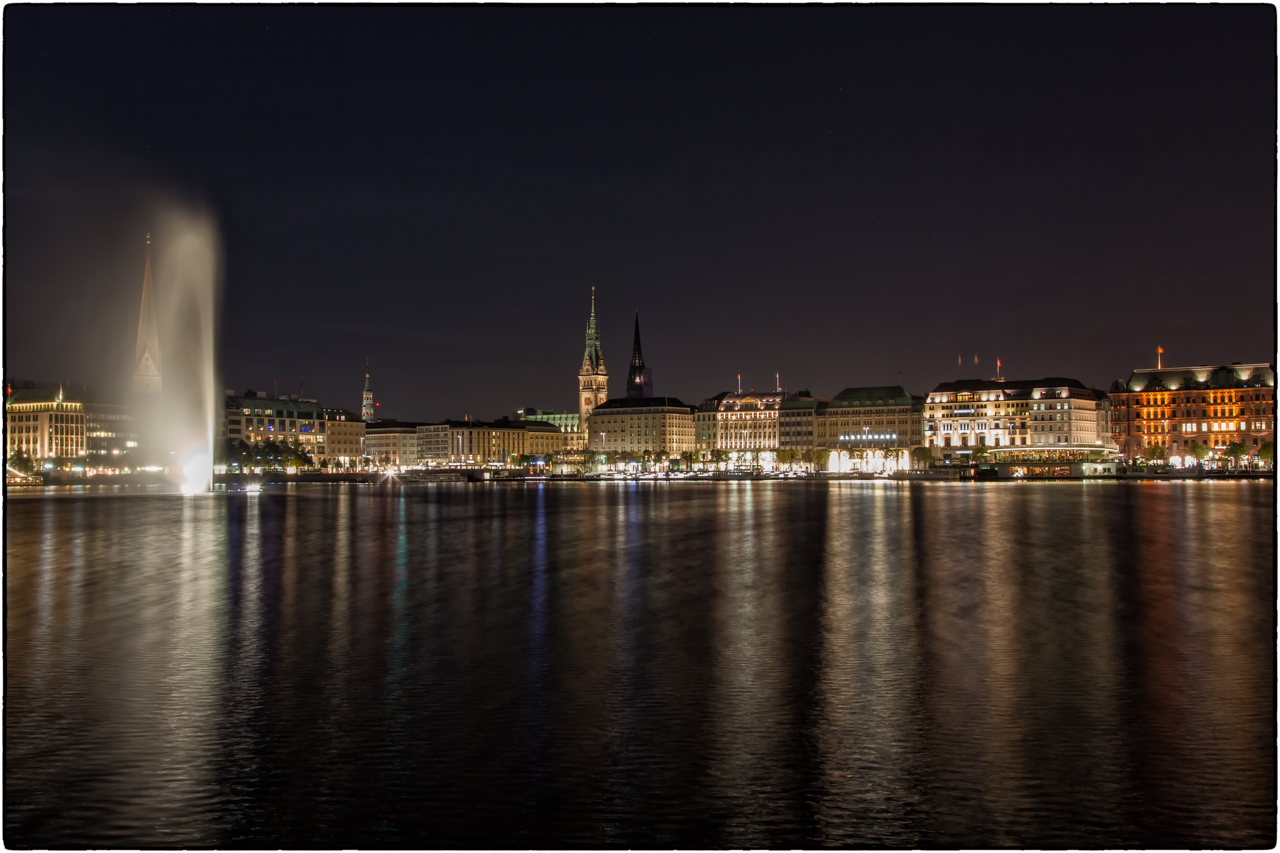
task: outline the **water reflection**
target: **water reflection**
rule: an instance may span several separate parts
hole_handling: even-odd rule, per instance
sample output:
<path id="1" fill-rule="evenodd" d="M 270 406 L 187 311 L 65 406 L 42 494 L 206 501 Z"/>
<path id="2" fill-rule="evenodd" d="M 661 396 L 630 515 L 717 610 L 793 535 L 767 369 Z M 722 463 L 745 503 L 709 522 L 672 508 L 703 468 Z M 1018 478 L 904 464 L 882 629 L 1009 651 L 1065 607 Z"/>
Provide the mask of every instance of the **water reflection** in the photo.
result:
<path id="1" fill-rule="evenodd" d="M 1259 846 L 1275 841 L 1273 491 L 1251 484 L 932 484 L 792 483 L 299 487 L 253 495 L 178 497 L 106 492 L 9 501 L 5 839 L 13 846 L 736 846 Z"/>

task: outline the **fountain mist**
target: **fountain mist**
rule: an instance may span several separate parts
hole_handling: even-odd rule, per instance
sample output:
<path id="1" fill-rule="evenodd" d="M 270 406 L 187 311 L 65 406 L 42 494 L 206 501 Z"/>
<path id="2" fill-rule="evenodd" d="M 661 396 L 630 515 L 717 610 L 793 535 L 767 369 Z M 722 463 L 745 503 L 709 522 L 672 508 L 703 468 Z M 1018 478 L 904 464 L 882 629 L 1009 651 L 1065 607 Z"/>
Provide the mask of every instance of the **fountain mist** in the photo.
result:
<path id="1" fill-rule="evenodd" d="M 216 346 L 221 287 L 221 246 L 216 222 L 208 210 L 171 205 L 163 211 L 152 247 L 156 251 L 155 279 L 157 322 L 163 342 L 162 387 L 149 418 L 153 444 L 166 457 L 163 463 L 169 478 L 187 493 L 210 489 L 213 471 L 215 425 L 221 393 L 217 372 Z"/>

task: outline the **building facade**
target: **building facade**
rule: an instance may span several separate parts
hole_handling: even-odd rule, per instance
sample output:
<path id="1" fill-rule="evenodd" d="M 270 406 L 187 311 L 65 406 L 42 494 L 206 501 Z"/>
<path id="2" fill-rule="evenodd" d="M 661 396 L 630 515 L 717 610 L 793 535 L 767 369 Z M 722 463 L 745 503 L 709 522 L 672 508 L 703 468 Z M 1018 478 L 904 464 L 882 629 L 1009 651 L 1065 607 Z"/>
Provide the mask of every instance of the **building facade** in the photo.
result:
<path id="1" fill-rule="evenodd" d="M 417 429 L 419 459 L 427 466 L 452 465 L 468 466 L 481 465 L 516 465 L 522 456 L 546 456 L 565 451 L 577 434 L 563 432 L 562 427 L 544 421 L 511 419 L 505 417 L 491 422 L 453 420 L 421 425 Z"/>
<path id="2" fill-rule="evenodd" d="M 249 390 L 240 396 L 224 393 L 224 412 L 218 436 L 224 439 L 238 439 L 250 444 L 267 441 L 290 443 L 296 442 L 315 459 L 325 456 L 326 417 L 324 410 L 315 400 L 302 399 L 297 394 L 272 398 L 264 392 Z"/>
<path id="3" fill-rule="evenodd" d="M 826 414 L 830 400 L 812 397 L 808 391 L 802 391 L 797 394 L 785 396 L 779 406 L 778 443 L 779 449 L 787 449 L 802 452 L 818 447 L 817 438 L 819 424 L 825 424 Z"/>
<path id="4" fill-rule="evenodd" d="M 721 395 L 715 414 L 716 426 L 715 433 L 716 449 L 731 451 L 777 451 L 779 444 L 779 411 L 784 395 L 781 391 L 771 392 L 748 391 Z"/>
<path id="5" fill-rule="evenodd" d="M 712 450 L 719 449 L 719 422 L 718 415 L 721 403 L 732 392 L 722 392 L 717 395 L 703 401 L 697 408 L 694 415 L 695 433 L 695 449 L 701 453 Z"/>
<path id="6" fill-rule="evenodd" d="M 1134 370 L 1127 381 L 1114 383 L 1109 394 L 1111 435 L 1125 459 L 1137 458 L 1150 443 L 1164 445 L 1172 456 L 1184 456 L 1198 443 L 1215 453 L 1233 442 L 1243 443 L 1249 455 L 1255 455 L 1263 442 L 1275 440 L 1275 369 L 1271 363 L 1232 364 Z"/>
<path id="7" fill-rule="evenodd" d="M 364 451 L 374 464 L 402 469 L 415 466 L 419 463 L 418 428 L 421 424 L 390 419 L 385 419 L 366 424 L 364 438 Z"/>
<path id="8" fill-rule="evenodd" d="M 86 450 L 91 463 L 100 467 L 115 467 L 125 463 L 130 452 L 140 446 L 134 406 L 124 404 L 85 402 L 86 430 Z"/>
<path id="9" fill-rule="evenodd" d="M 835 450 L 907 450 L 923 444 L 923 417 L 926 398 L 912 395 L 901 386 L 848 387 L 832 399 L 825 409 L 824 429 L 814 431 L 822 433 L 823 442 L 817 446 Z"/>
<path id="10" fill-rule="evenodd" d="M 319 445 L 319 457 L 349 467 L 366 455 L 364 449 L 364 439 L 367 425 L 363 419 L 352 412 L 339 408 L 323 408 L 324 423 L 323 438 Z"/>
<path id="11" fill-rule="evenodd" d="M 65 396 L 61 389 L 35 388 L 15 390 L 7 396 L 6 407 L 7 447 L 6 458 L 18 452 L 35 460 L 63 458 L 78 459 L 87 456 L 86 437 L 86 419 L 83 402 Z"/>
<path id="12" fill-rule="evenodd" d="M 580 414 L 568 412 L 559 413 L 549 410 L 527 408 L 516 412 L 516 419 L 526 421 L 538 421 L 552 425 L 563 435 L 562 450 L 580 450 L 585 447 L 586 439 L 586 432 L 581 422 Z"/>
<path id="13" fill-rule="evenodd" d="M 603 359 L 600 338 L 596 321 L 593 285 L 591 301 L 591 311 L 586 333 L 585 350 L 578 379 L 579 423 L 581 431 L 586 432 L 590 413 L 595 406 L 605 402 L 608 398 L 608 374 Z"/>
<path id="14" fill-rule="evenodd" d="M 949 463 L 966 461 L 975 448 L 1027 447 L 1039 454 L 1063 458 L 1073 457 L 1085 451 L 1109 449 L 1108 436 L 1098 434 L 1098 393 L 1077 380 L 1059 376 L 1032 380 L 962 380 L 938 385 L 929 395 L 925 405 L 923 432 L 925 445 L 933 449 L 935 457 Z"/>
<path id="15" fill-rule="evenodd" d="M 673 456 L 695 448 L 696 443 L 694 419 L 695 408 L 671 397 L 652 397 L 648 398 L 619 398 L 605 401 L 594 408 L 589 419 L 588 452 L 666 453 Z"/>

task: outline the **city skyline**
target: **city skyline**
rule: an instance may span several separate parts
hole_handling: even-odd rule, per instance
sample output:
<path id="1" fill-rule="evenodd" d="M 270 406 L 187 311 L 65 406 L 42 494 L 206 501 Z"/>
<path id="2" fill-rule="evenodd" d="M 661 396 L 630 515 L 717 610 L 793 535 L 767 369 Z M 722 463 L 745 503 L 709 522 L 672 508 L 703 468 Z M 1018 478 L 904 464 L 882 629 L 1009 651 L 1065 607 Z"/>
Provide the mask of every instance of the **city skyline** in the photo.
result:
<path id="1" fill-rule="evenodd" d="M 677 33 L 672 10 L 445 9 L 299 10 L 266 7 L 10 8 L 6 95 L 9 312 L 11 375 L 76 376 L 92 384 L 127 384 L 135 338 L 120 331 L 133 314 L 145 232 L 167 240 L 159 212 L 173 199 L 206 203 L 221 224 L 225 266 L 220 355 L 223 386 L 295 389 L 351 407 L 370 356 L 382 412 L 413 420 L 526 406 L 572 409 L 563 376 L 579 356 L 582 301 L 595 285 L 605 357 L 621 370 L 635 310 L 645 313 L 646 358 L 664 393 L 687 400 L 743 385 L 834 392 L 850 384 L 893 383 L 921 391 L 940 381 L 992 375 L 998 357 L 1007 375 L 1067 374 L 1102 389 L 1163 346 L 1175 364 L 1270 361 L 1274 352 L 1274 11 L 1264 7 L 1079 7 L 985 8 L 839 7 L 820 20 L 800 10 L 688 10 Z"/>

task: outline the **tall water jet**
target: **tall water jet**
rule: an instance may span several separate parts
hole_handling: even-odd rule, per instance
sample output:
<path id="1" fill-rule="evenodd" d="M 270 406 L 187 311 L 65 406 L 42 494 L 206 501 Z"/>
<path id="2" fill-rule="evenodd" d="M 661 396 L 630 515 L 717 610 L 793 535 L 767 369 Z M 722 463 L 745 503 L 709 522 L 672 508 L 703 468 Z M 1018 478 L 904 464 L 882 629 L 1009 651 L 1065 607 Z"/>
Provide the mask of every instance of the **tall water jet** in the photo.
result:
<path id="1" fill-rule="evenodd" d="M 216 223 L 208 210 L 167 204 L 160 214 L 154 239 L 150 239 L 134 386 L 140 432 L 152 463 L 165 470 L 168 479 L 186 493 L 211 488 L 214 456 L 215 419 L 219 412 L 220 387 L 216 367 L 217 328 L 221 291 L 221 245 Z M 154 297 L 149 292 L 152 252 L 155 256 Z M 149 301 L 156 329 L 147 334 Z"/>

